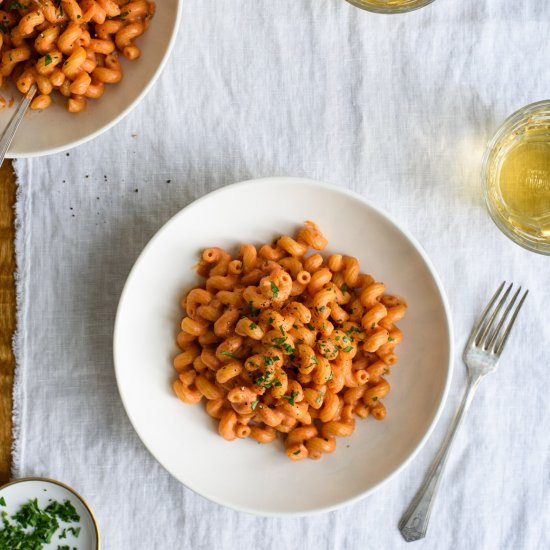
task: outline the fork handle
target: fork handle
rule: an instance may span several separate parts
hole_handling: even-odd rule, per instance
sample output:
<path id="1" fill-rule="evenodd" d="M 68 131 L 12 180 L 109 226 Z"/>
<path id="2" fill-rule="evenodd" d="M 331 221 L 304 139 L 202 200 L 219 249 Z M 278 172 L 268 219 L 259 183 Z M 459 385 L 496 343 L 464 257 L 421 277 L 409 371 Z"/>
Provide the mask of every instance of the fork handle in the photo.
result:
<path id="1" fill-rule="evenodd" d="M 472 401 L 476 390 L 483 376 L 477 373 L 469 376 L 468 384 L 460 405 L 447 432 L 444 440 L 432 464 L 424 481 L 401 520 L 399 524 L 399 530 L 406 541 L 411 542 L 425 537 L 433 504 L 455 436 Z"/>

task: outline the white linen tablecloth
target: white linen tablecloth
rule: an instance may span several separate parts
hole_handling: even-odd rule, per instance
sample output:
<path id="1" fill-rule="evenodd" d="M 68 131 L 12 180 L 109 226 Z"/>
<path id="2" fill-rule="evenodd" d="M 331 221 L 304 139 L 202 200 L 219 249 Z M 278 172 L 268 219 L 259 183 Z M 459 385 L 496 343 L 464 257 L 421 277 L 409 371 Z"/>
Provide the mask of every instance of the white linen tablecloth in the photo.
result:
<path id="1" fill-rule="evenodd" d="M 491 222 L 482 202 L 479 184 L 480 161 L 486 141 L 506 116 L 521 106 L 550 96 L 550 3 L 537 0 L 438 0 L 428 8 L 403 16 L 380 16 L 358 10 L 341 0 L 186 0 L 178 44 L 162 76 L 147 98 L 118 127 L 69 153 L 16 162 L 17 179 L 19 327 L 15 342 L 18 364 L 15 394 L 14 476 L 45 475 L 66 481 L 86 496 L 97 513 L 105 549 L 398 549 L 407 547 L 397 530 L 397 522 L 419 485 L 439 445 L 466 383 L 460 352 L 479 309 L 504 278 L 527 286 L 531 292 L 498 371 L 483 382 L 454 448 L 426 540 L 414 544 L 415 549 L 550 549 L 550 386 L 549 259 L 523 250 L 504 237 Z M 455 375 L 444 415 L 424 450 L 403 473 L 369 498 L 339 511 L 309 518 L 265 519 L 231 511 L 201 498 L 178 483 L 148 453 L 129 424 L 116 389 L 111 352 L 113 323 L 119 295 L 131 266 L 146 242 L 171 215 L 205 193 L 238 180 L 271 175 L 304 176 L 329 181 L 359 192 L 399 219 L 418 239 L 435 264 L 449 296 L 456 333 Z"/>

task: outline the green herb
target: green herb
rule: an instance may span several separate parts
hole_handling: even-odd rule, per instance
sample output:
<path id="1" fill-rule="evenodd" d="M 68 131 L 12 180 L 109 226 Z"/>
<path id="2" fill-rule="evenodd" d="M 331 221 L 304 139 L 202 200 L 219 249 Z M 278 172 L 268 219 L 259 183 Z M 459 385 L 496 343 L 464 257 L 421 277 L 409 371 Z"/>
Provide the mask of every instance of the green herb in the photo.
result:
<path id="1" fill-rule="evenodd" d="M 271 280 L 270 284 L 271 286 L 271 290 L 273 294 L 273 298 L 275 299 L 278 298 L 279 290 L 279 289 Z"/>
<path id="2" fill-rule="evenodd" d="M 390 342 L 394 341 L 394 337 L 393 339 L 390 335 L 390 337 L 388 337 L 388 341 Z"/>
<path id="3" fill-rule="evenodd" d="M 220 353 L 222 354 L 221 355 L 227 356 L 236 359 L 238 359 L 236 355 L 230 352 L 224 351 Z"/>
<path id="4" fill-rule="evenodd" d="M 274 361 L 279 361 L 280 359 L 280 357 L 279 356 L 275 356 L 273 357 Z"/>
<path id="5" fill-rule="evenodd" d="M 286 337 L 276 337 L 278 338 L 273 338 L 272 341 L 276 346 L 280 346 L 286 341 Z"/>
<path id="6" fill-rule="evenodd" d="M 295 353 L 296 352 L 295 348 L 294 348 L 288 344 L 284 344 L 282 347 L 287 353 L 287 354 L 291 355 Z"/>
<path id="7" fill-rule="evenodd" d="M 296 391 L 292 391 L 290 395 L 290 396 L 283 395 L 282 398 L 287 400 L 288 401 L 290 405 L 294 406 L 295 404 L 295 399 L 299 394 L 300 393 Z"/>
<path id="8" fill-rule="evenodd" d="M 255 330 L 257 328 L 257 324 L 253 322 L 251 322 L 249 326 L 251 330 Z"/>
<path id="9" fill-rule="evenodd" d="M 293 455 L 299 455 L 301 451 L 300 450 L 296 450 L 298 451 L 293 452 Z"/>
<path id="10" fill-rule="evenodd" d="M 269 317 L 267 322 L 268 322 L 269 325 L 272 325 L 274 321 L 272 317 Z"/>
<path id="11" fill-rule="evenodd" d="M 286 336 L 284 329 L 282 325 L 279 326 L 280 331 L 283 336 L 283 337 L 287 337 Z"/>
<path id="12" fill-rule="evenodd" d="M 315 327 L 310 323 L 309 322 L 306 326 L 308 329 L 313 331 L 314 329 L 315 331 Z"/>
<path id="13" fill-rule="evenodd" d="M 345 283 L 344 283 L 341 288 L 341 291 L 345 293 L 348 292 L 348 285 Z"/>
<path id="14" fill-rule="evenodd" d="M 71 502 L 67 500 L 63 503 L 53 501 L 44 510 L 39 507 L 37 499 L 32 499 L 20 507 L 18 511 L 10 519 L 6 512 L 2 511 L 3 528 L 0 532 L 0 548 L 15 550 L 40 550 L 44 544 L 49 544 L 60 526 L 59 521 L 74 523 L 80 521 L 80 517 Z M 68 529 L 77 537 L 81 528 L 66 528 L 61 531 L 60 538 L 65 538 Z M 57 548 L 65 548 L 63 545 Z"/>
<path id="15" fill-rule="evenodd" d="M 264 360 L 266 366 L 270 366 L 273 365 L 274 362 L 272 358 L 268 356 L 266 356 L 265 355 Z"/>
<path id="16" fill-rule="evenodd" d="M 377 323 L 372 322 L 374 323 L 372 323 L 370 328 L 373 329 L 375 328 L 376 324 Z"/>
<path id="17" fill-rule="evenodd" d="M 5 498 L 4 497 L 0 497 L 0 505 L 2 506 L 6 506 Z"/>
<path id="18" fill-rule="evenodd" d="M 114 20 L 119 18 L 122 19 L 123 19 L 130 14 L 129 13 L 128 11 L 120 13 L 118 16 L 107 16 L 106 19 L 109 20 Z"/>
<path id="19" fill-rule="evenodd" d="M 347 352 L 349 352 L 354 348 L 350 345 L 349 345 L 342 351 Z"/>
<path id="20" fill-rule="evenodd" d="M 13 62 L 12 53 L 10 50 L 9 54 L 9 58 L 10 62 Z"/>
<path id="21" fill-rule="evenodd" d="M 28 6 L 25 6 L 19 2 L 12 2 L 10 5 L 9 9 L 14 10 L 22 10 L 27 9 Z"/>
<path id="22" fill-rule="evenodd" d="M 251 406 L 252 410 L 256 410 L 255 409 L 259 403 L 259 402 L 260 401 L 256 400 L 252 402 Z"/>
<path id="23" fill-rule="evenodd" d="M 52 63 L 53 60 L 50 54 L 49 53 L 45 55 L 44 60 L 45 58 L 44 65 L 46 66 Z"/>
<path id="24" fill-rule="evenodd" d="M 275 371 L 267 370 L 264 374 L 256 377 L 255 382 L 256 385 L 265 389 L 269 389 L 273 386 L 281 386 L 281 382 L 276 378 L 271 378 Z"/>
<path id="25" fill-rule="evenodd" d="M 60 535 L 59 536 L 60 541 L 62 539 L 66 539 L 67 537 L 67 529 L 63 529 Z"/>
<path id="26" fill-rule="evenodd" d="M 323 396 L 324 395 L 322 391 L 319 391 L 318 396 L 315 401 L 317 404 L 321 403 Z"/>
<path id="27" fill-rule="evenodd" d="M 330 375 L 328 379 L 328 381 L 331 381 L 333 378 L 333 373 L 331 370 Z"/>
<path id="28" fill-rule="evenodd" d="M 373 398 L 372 396 L 372 401 L 377 401 L 378 399 L 377 395 L 376 397 L 375 395 Z"/>
<path id="29" fill-rule="evenodd" d="M 248 303 L 249 310 L 249 314 L 252 316 L 257 316 L 260 312 L 262 310 L 258 309 L 254 309 L 252 300 L 251 302 L 250 300 Z"/>

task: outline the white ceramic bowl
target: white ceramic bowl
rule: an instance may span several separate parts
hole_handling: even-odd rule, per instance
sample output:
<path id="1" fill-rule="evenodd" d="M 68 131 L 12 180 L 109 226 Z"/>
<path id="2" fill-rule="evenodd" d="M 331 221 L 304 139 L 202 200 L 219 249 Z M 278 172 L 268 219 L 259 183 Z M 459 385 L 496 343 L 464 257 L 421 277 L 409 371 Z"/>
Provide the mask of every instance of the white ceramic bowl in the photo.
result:
<path id="1" fill-rule="evenodd" d="M 105 95 L 100 100 L 90 100 L 85 111 L 77 114 L 68 113 L 65 107 L 66 99 L 57 93 L 52 94 L 55 103 L 43 112 L 33 111 L 28 112 L 21 124 L 7 154 L 7 158 L 20 158 L 46 155 L 62 151 L 79 145 L 101 134 L 113 126 L 132 110 L 146 94 L 158 77 L 167 59 L 175 40 L 180 19 L 183 0 L 163 0 L 156 3 L 156 13 L 146 33 L 138 39 L 137 43 L 143 52 L 138 60 L 130 62 L 120 56 L 123 69 L 123 79 L 117 85 L 106 85 Z M 0 111 L 0 128 L 5 128 L 14 111 L 21 94 L 11 85 L 0 90 L 3 97 L 7 99 L 14 97 L 16 102 L 14 106 Z"/>
<path id="2" fill-rule="evenodd" d="M 119 390 L 129 418 L 145 445 L 162 465 L 181 482 L 203 496 L 234 509 L 264 515 L 288 515 L 330 510 L 372 492 L 406 465 L 426 441 L 443 407 L 451 377 L 452 344 L 450 318 L 443 289 L 426 255 L 410 235 L 377 208 L 356 194 L 319 182 L 293 178 L 269 178 L 232 185 L 205 196 L 175 215 L 154 237 L 141 254 L 129 276 L 119 304 L 114 335 L 114 359 Z M 185 290 L 198 281 L 193 269 L 201 250 L 211 245 L 234 249 L 241 242 L 265 243 L 284 232 L 292 232 L 307 219 L 315 220 L 329 240 L 328 253 L 339 251 L 359 257 L 363 269 L 385 283 L 389 291 L 406 297 L 410 310 L 400 325 L 405 339 L 398 349 L 399 361 L 388 378 L 392 389 L 385 402 L 389 413 L 384 421 L 358 420 L 352 437 L 339 439 L 336 451 L 318 461 L 290 462 L 282 450 L 282 444 L 259 445 L 249 439 L 228 443 L 217 434 L 215 424 L 200 405 L 185 405 L 172 394 L 171 385 L 174 375 L 170 360 L 178 353 L 174 341 L 182 314 L 178 303 Z M 292 487 L 292 498 L 288 498 L 288 487 Z"/>
<path id="3" fill-rule="evenodd" d="M 80 517 L 80 522 L 70 523 L 60 522 L 60 527 L 52 539 L 51 544 L 44 545 L 44 550 L 52 550 L 57 549 L 59 545 L 68 545 L 72 548 L 76 547 L 80 550 L 100 550 L 100 538 L 98 526 L 92 511 L 82 497 L 71 488 L 61 482 L 46 478 L 22 478 L 8 483 L 0 488 L 0 498 L 4 498 L 5 506 L 0 506 L 0 511 L 6 511 L 9 518 L 18 512 L 21 506 L 28 503 L 32 499 L 36 499 L 40 508 L 45 509 L 53 500 L 62 503 L 69 499 Z M 80 527 L 78 538 L 68 532 L 65 538 L 58 539 L 63 529 L 69 527 Z"/>

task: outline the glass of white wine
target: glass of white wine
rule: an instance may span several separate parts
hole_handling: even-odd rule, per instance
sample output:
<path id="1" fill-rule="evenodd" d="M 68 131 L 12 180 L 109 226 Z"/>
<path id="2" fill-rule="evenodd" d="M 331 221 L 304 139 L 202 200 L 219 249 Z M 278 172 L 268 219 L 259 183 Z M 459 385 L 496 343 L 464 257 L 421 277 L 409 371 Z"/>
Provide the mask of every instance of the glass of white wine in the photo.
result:
<path id="1" fill-rule="evenodd" d="M 388 14 L 395 14 L 409 12 L 426 6 L 435 0 L 346 0 L 350 3 L 355 6 L 372 12 Z"/>
<path id="2" fill-rule="evenodd" d="M 487 206 L 492 219 L 505 235 L 526 249 L 543 254 L 550 255 L 550 99 L 526 106 L 509 117 L 500 128 L 489 144 L 484 157 L 482 171 L 482 186 Z"/>

